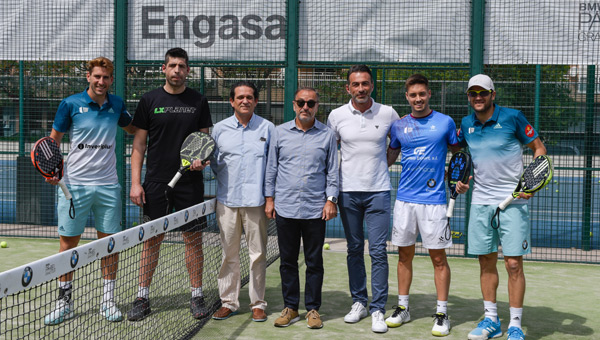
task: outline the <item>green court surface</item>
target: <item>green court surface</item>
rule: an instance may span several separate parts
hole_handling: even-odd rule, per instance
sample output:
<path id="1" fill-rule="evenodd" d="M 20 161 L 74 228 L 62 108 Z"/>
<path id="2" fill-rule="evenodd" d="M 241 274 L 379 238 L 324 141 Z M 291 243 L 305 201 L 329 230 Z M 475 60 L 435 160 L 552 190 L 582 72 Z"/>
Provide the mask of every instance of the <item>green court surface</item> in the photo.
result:
<path id="1" fill-rule="evenodd" d="M 242 288 L 240 314 L 223 321 L 210 320 L 193 339 L 307 339 L 311 338 L 338 339 L 436 339 L 430 333 L 436 300 L 431 263 L 427 257 L 416 257 L 414 264 L 415 273 L 411 291 L 410 304 L 412 321 L 384 334 L 371 333 L 371 321 L 369 316 L 357 324 L 347 324 L 342 321 L 352 303 L 348 290 L 345 252 L 325 251 L 325 278 L 321 311 L 324 327 L 318 330 L 308 329 L 304 317 L 306 312 L 301 304 L 299 322 L 286 328 L 274 328 L 273 322 L 283 308 L 279 273 L 277 261 L 268 268 L 266 293 L 268 320 L 260 323 L 252 322 L 248 304 L 247 287 Z M 600 276 L 600 267 L 593 265 L 525 262 L 527 285 L 523 322 L 528 340 L 600 339 L 600 313 L 596 307 L 600 299 L 597 281 Z M 444 339 L 466 339 L 468 333 L 483 316 L 483 307 L 479 285 L 479 269 L 477 259 L 449 258 L 452 276 L 449 304 L 452 332 Z M 58 240 L 48 239 L 2 238 L 0 241 L 8 241 L 8 248 L 0 248 L 0 272 L 19 266 L 56 253 L 58 249 Z M 499 260 L 500 285 L 498 291 L 498 305 L 504 333 L 508 325 L 507 277 L 503 262 Z M 397 298 L 396 255 L 390 253 L 390 294 L 388 300 L 386 317 L 390 315 Z M 305 265 L 300 258 L 301 284 L 303 288 Z M 126 327 L 126 323 L 118 327 Z M 368 254 L 366 260 L 369 266 Z"/>

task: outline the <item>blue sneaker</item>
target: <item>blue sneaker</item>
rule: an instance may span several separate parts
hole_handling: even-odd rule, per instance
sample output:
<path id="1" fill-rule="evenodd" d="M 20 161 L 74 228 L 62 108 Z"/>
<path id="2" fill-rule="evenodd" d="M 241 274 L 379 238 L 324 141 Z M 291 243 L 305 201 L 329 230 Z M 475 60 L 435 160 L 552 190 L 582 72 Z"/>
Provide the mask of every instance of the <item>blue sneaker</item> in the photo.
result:
<path id="1" fill-rule="evenodd" d="M 488 339 L 495 338 L 502 336 L 501 326 L 500 319 L 498 322 L 494 322 L 489 318 L 486 317 L 483 321 L 481 321 L 475 329 L 468 334 L 468 340 L 484 340 Z"/>
<path id="2" fill-rule="evenodd" d="M 507 340 L 524 340 L 525 338 L 525 336 L 521 328 L 516 327 L 512 326 L 514 327 L 510 327 L 507 332 L 508 335 Z"/>

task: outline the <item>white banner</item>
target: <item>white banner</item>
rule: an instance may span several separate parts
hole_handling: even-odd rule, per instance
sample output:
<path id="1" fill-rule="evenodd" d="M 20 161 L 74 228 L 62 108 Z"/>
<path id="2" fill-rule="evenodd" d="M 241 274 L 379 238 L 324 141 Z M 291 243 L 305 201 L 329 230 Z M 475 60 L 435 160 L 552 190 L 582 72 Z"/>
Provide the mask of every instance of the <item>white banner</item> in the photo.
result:
<path id="1" fill-rule="evenodd" d="M 470 61 L 471 21 L 471 0 L 435 0 L 423 2 L 365 0 L 361 2 L 305 0 L 299 3 L 299 60 L 308 62 L 465 63 Z M 131 60 L 162 60 L 167 49 L 178 46 L 186 49 L 192 60 L 213 61 L 284 61 L 286 48 L 286 0 L 261 0 L 244 2 L 231 0 L 184 0 L 176 2 L 161 0 L 129 0 L 128 4 L 127 41 L 127 57 Z M 575 65 L 597 64 L 600 59 L 600 2 L 575 0 L 553 1 L 504 0 L 486 2 L 484 33 L 484 63 L 489 64 L 552 64 Z M 114 0 L 63 0 L 46 1 L 3 0 L 0 4 L 0 60 L 85 60 L 101 55 L 114 58 Z"/>

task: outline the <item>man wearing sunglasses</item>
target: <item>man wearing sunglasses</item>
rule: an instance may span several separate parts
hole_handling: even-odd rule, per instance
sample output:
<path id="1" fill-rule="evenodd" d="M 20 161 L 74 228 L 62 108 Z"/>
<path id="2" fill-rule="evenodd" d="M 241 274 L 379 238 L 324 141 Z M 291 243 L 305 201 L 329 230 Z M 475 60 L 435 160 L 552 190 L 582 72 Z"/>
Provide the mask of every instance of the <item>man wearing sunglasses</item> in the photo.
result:
<path id="1" fill-rule="evenodd" d="M 392 123 L 400 118 L 392 107 L 376 103 L 371 96 L 374 86 L 371 71 L 366 65 L 355 65 L 350 68 L 347 79 L 346 90 L 351 97 L 350 102 L 330 112 L 327 123 L 333 130 L 341 147 L 340 180 L 340 196 L 339 200 L 340 214 L 347 242 L 347 263 L 349 275 L 349 284 L 353 302 L 350 312 L 343 318 L 346 323 L 356 323 L 368 315 L 366 306 L 368 301 L 367 278 L 364 259 L 364 237 L 363 222 L 365 222 L 368 233 L 369 252 L 372 264 L 371 286 L 372 299 L 369 311 L 372 317 L 372 331 L 379 333 L 387 332 L 388 328 L 384 320 L 385 310 L 388 294 L 388 264 L 386 248 L 390 222 L 391 202 L 391 186 L 386 156 L 387 140 Z"/>
<path id="2" fill-rule="evenodd" d="M 273 324 L 277 327 L 286 327 L 299 320 L 300 286 L 298 267 L 298 259 L 301 241 L 303 245 L 304 260 L 306 265 L 305 300 L 307 327 L 317 329 L 323 326 L 319 313 L 324 272 L 322 252 L 325 236 L 326 222 L 337 215 L 336 203 L 338 195 L 338 159 L 335 135 L 327 126 L 315 119 L 319 106 L 319 95 L 313 88 L 301 88 L 296 93 L 294 103 L 295 119 L 277 126 L 273 133 L 269 147 L 265 179 L 265 210 L 267 217 L 276 219 L 278 243 L 280 251 L 280 268 L 281 284 L 285 308 Z"/>
<path id="3" fill-rule="evenodd" d="M 521 340 L 525 338 L 521 325 L 525 287 L 525 278 L 523 268 L 523 256 L 531 252 L 529 215 L 527 201 L 532 195 L 521 194 L 522 200 L 516 200 L 501 213 L 502 224 L 498 229 L 492 228 L 491 221 L 498 204 L 511 194 L 519 181 L 523 169 L 522 150 L 524 144 L 533 151 L 534 157 L 546 154 L 546 150 L 537 133 L 521 111 L 504 107 L 494 104 L 496 94 L 493 82 L 487 75 L 479 74 L 469 80 L 467 92 L 468 100 L 475 113 L 463 118 L 458 137 L 459 144 L 464 147 L 469 146 L 473 161 L 475 182 L 470 209 L 468 254 L 477 255 L 480 263 L 480 281 L 484 304 L 485 317 L 467 337 L 471 340 L 476 340 L 500 337 L 502 333 L 497 311 L 496 294 L 499 281 L 497 269 L 498 241 L 502 244 L 505 267 L 508 273 L 508 286 L 510 313 L 510 320 L 507 340 Z M 466 193 L 470 184 L 458 182 L 456 189 L 458 193 Z"/>

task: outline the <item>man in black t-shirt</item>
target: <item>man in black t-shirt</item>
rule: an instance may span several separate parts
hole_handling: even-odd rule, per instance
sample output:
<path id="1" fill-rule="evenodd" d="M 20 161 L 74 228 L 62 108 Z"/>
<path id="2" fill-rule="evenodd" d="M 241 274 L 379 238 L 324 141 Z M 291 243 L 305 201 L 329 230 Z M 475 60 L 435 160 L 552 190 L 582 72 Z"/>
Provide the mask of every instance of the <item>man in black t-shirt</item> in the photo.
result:
<path id="1" fill-rule="evenodd" d="M 162 69 L 166 77 L 165 85 L 143 95 L 136 110 L 133 123 L 138 129 L 134 138 L 131 160 L 131 182 L 130 199 L 135 204 L 143 208 L 144 222 L 165 216 L 169 202 L 177 211 L 203 202 L 204 190 L 202 171 L 209 162 L 202 164 L 201 160 L 195 160 L 188 171 L 180 179 L 177 186 L 171 190 L 168 202 L 165 195 L 167 184 L 179 169 L 179 152 L 184 139 L 191 133 L 197 131 L 208 133 L 212 123 L 207 99 L 202 94 L 184 85 L 189 71 L 187 52 L 180 48 L 174 48 L 167 51 Z M 191 310 L 193 317 L 199 319 L 207 316 L 202 290 L 202 267 L 203 257 L 202 248 L 201 221 L 194 221 L 178 229 L 182 231 L 185 244 L 185 261 L 189 273 L 192 294 L 191 303 Z M 144 242 L 140 262 L 138 294 L 128 315 L 129 321 L 138 321 L 150 314 L 149 289 L 154 271 L 158 263 L 160 246 L 165 234 L 160 234 Z M 147 152 L 145 183 L 141 186 L 141 172 L 146 148 Z"/>

